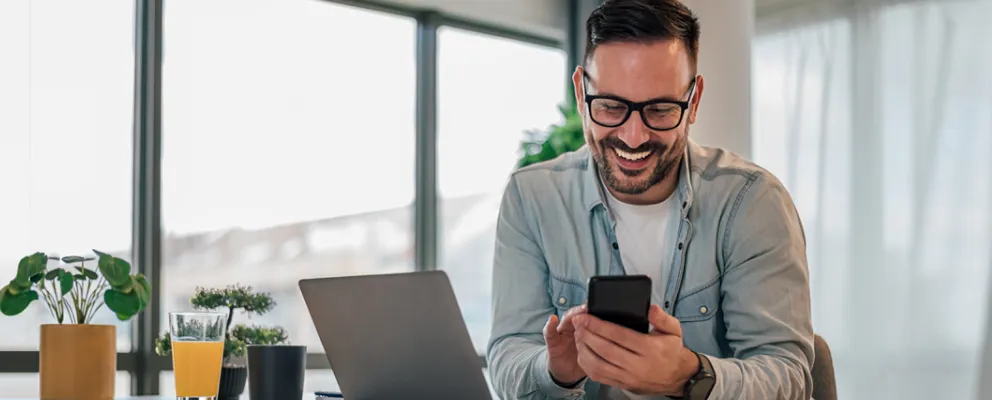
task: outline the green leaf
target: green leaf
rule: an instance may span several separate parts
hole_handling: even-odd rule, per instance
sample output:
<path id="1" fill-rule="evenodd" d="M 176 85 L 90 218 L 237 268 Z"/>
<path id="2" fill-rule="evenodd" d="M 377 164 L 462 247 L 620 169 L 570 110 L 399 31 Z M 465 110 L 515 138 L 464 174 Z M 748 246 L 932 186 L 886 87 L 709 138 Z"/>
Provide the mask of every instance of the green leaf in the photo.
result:
<path id="1" fill-rule="evenodd" d="M 146 278 L 143 274 L 138 274 L 132 277 L 134 283 L 134 289 L 137 293 L 140 301 L 141 301 L 141 305 L 140 309 L 142 310 L 147 307 L 150 302 L 151 292 L 151 288 L 149 283 Z"/>
<path id="2" fill-rule="evenodd" d="M 133 278 L 129 276 L 128 281 L 123 285 L 116 286 L 112 286 L 112 290 L 113 289 L 122 293 L 127 294 L 133 293 L 132 292 L 135 284 Z"/>
<path id="3" fill-rule="evenodd" d="M 38 273 L 31 277 L 30 281 L 33 283 L 37 283 L 42 281 L 44 277 L 44 274 L 42 273 Z"/>
<path id="4" fill-rule="evenodd" d="M 75 268 L 79 271 L 81 275 L 87 279 L 91 279 L 94 280 L 98 279 L 98 276 L 95 271 L 88 269 L 84 267 L 76 266 Z"/>
<path id="5" fill-rule="evenodd" d="M 141 302 L 137 294 L 133 291 L 130 293 L 123 293 L 109 288 L 105 293 L 104 300 L 107 307 L 117 315 L 120 320 L 126 320 L 130 318 L 140 310 Z"/>
<path id="6" fill-rule="evenodd" d="M 83 257 L 79 256 L 66 256 L 61 259 L 62 262 L 69 264 L 74 263 L 81 262 L 85 260 Z"/>
<path id="7" fill-rule="evenodd" d="M 577 150 L 586 144 L 582 124 L 582 118 L 571 96 L 566 104 L 559 105 L 558 109 L 564 118 L 564 123 L 550 126 L 546 131 L 525 131 L 525 139 L 521 141 L 519 153 L 521 154 L 516 167 L 521 168 L 529 165 L 553 159 L 565 153 Z"/>
<path id="8" fill-rule="evenodd" d="M 285 343 L 288 339 L 288 335 L 282 327 L 273 327 L 247 326 L 240 324 L 234 327 L 230 332 L 230 336 L 247 344 L 260 345 L 269 345 Z"/>
<path id="9" fill-rule="evenodd" d="M 13 282 L 19 289 L 26 289 L 30 287 L 31 283 L 30 278 L 39 273 L 43 272 L 47 265 L 48 258 L 44 253 L 38 252 L 28 256 L 26 256 L 21 259 L 18 265 L 18 270 Z"/>
<path id="10" fill-rule="evenodd" d="M 60 269 L 56 269 L 52 270 L 45 274 L 45 279 L 48 280 L 53 280 L 57 279 L 61 276 L 64 271 L 63 269 L 59 268 Z"/>
<path id="11" fill-rule="evenodd" d="M 60 288 L 63 295 L 70 292 L 73 286 L 73 278 L 72 274 L 62 269 L 62 273 L 60 279 L 61 286 Z"/>
<path id="12" fill-rule="evenodd" d="M 37 292 L 32 290 L 15 295 L 11 294 L 8 287 L 4 287 L 3 289 L 0 289 L 0 310 L 4 315 L 13 316 L 19 314 L 25 310 L 32 301 L 38 300 L 39 297 Z"/>
<path id="13" fill-rule="evenodd" d="M 164 332 L 160 337 L 155 340 L 155 351 L 157 355 L 163 356 L 167 356 L 171 355 L 171 334 L 168 332 Z"/>
<path id="14" fill-rule="evenodd" d="M 275 306 L 275 302 L 269 293 L 256 293 L 251 286 L 244 286 L 237 284 L 221 288 L 197 288 L 190 302 L 196 309 L 214 309 L 222 307 L 227 307 L 233 309 L 240 309 L 250 313 L 264 314 L 270 310 Z"/>
<path id="15" fill-rule="evenodd" d="M 131 282 L 130 271 L 131 267 L 129 263 L 119 258 L 94 250 L 95 253 L 99 255 L 98 269 L 107 280 L 113 288 L 125 291 L 129 291 Z"/>
<path id="16" fill-rule="evenodd" d="M 15 295 L 26 289 L 18 289 L 19 285 L 13 280 L 12 279 L 6 288 L 10 294 Z"/>

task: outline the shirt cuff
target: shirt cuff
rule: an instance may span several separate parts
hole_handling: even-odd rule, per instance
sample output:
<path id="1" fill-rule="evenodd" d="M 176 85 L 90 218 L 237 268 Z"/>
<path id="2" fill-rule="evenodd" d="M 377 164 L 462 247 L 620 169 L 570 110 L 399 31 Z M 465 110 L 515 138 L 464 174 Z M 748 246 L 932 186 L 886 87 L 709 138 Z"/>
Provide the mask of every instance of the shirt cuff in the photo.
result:
<path id="1" fill-rule="evenodd" d="M 708 359 L 713 367 L 716 378 L 715 385 L 708 399 L 716 400 L 731 399 L 738 399 L 741 393 L 743 381 L 743 373 L 741 367 L 737 362 L 730 360 L 726 360 L 706 355 L 702 355 Z"/>
<path id="2" fill-rule="evenodd" d="M 533 371 L 537 375 L 535 378 L 541 392 L 550 398 L 563 399 L 574 399 L 582 397 L 585 392 L 584 387 L 589 377 L 584 378 L 573 388 L 564 388 L 555 383 L 551 376 L 547 363 L 547 353 L 539 355 L 534 366 Z"/>

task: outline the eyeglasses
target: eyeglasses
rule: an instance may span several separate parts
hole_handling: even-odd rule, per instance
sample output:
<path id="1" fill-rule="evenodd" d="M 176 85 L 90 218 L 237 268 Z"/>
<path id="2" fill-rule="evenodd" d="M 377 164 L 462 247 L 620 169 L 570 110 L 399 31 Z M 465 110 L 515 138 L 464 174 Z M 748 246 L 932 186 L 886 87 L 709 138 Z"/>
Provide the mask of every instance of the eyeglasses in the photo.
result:
<path id="1" fill-rule="evenodd" d="M 623 125 L 635 110 L 639 113 L 645 125 L 654 130 L 663 131 L 674 129 L 680 125 L 693 97 L 695 84 L 698 79 L 693 79 L 687 91 L 689 98 L 685 101 L 676 101 L 655 99 L 642 102 L 632 102 L 626 99 L 615 96 L 594 95 L 586 94 L 585 101 L 588 107 L 590 118 L 599 125 L 612 128 Z M 587 85 L 588 75 L 583 74 L 583 90 L 588 94 Z"/>

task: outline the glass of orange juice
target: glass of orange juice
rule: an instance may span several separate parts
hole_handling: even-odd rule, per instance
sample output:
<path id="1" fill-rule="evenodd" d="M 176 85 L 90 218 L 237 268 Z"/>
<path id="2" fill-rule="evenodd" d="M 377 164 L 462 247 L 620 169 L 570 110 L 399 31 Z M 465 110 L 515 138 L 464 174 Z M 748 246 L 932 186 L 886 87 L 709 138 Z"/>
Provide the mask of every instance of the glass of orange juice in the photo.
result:
<path id="1" fill-rule="evenodd" d="M 226 326 L 226 314 L 206 312 L 170 312 L 170 329 L 177 400 L 217 400 L 222 365 Z"/>

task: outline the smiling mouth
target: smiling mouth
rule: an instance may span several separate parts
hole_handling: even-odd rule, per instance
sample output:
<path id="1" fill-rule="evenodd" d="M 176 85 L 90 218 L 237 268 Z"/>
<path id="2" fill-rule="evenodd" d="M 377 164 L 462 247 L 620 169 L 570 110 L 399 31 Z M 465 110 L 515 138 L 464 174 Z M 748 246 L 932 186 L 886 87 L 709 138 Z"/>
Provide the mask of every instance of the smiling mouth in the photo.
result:
<path id="1" fill-rule="evenodd" d="M 612 149 L 615 155 L 616 163 L 619 170 L 624 175 L 633 177 L 639 175 L 648 168 L 653 156 L 656 151 L 655 149 L 633 152 L 623 150 L 613 147 Z"/>
<path id="2" fill-rule="evenodd" d="M 636 162 L 645 160 L 648 157 L 653 153 L 653 150 L 644 151 L 640 152 L 629 152 L 615 148 L 613 149 L 618 157 L 628 161 Z"/>

